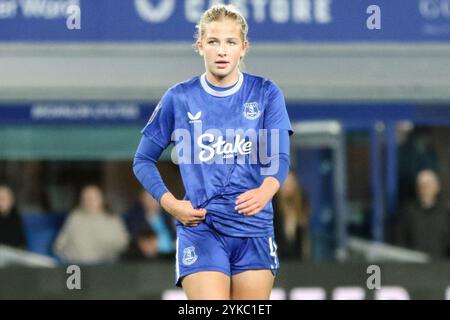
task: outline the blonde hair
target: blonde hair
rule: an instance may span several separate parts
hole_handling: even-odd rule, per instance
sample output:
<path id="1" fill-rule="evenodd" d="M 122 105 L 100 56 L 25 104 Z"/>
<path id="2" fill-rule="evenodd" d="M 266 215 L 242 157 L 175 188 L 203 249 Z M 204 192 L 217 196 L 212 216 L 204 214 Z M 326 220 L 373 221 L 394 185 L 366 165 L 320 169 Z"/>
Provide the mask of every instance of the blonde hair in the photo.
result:
<path id="1" fill-rule="evenodd" d="M 196 42 L 202 39 L 205 33 L 206 28 L 206 24 L 217 21 L 221 21 L 221 20 L 226 18 L 234 21 L 239 24 L 240 28 L 240 33 L 242 41 L 247 41 L 248 27 L 247 21 L 243 15 L 232 5 L 227 5 L 219 4 L 213 6 L 203 13 L 203 14 L 196 26 L 196 32 L 194 36 Z"/>

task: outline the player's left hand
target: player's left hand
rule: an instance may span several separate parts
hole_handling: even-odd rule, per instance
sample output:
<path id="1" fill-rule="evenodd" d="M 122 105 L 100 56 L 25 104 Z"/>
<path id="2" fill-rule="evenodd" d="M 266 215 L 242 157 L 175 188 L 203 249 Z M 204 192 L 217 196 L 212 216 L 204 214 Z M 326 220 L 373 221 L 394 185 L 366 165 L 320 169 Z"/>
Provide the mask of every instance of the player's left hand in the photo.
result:
<path id="1" fill-rule="evenodd" d="M 272 196 L 266 192 L 261 188 L 254 188 L 256 189 L 251 189 L 243 193 L 237 197 L 235 209 L 240 213 L 247 216 L 255 215 L 256 214 L 263 209 L 270 200 Z"/>

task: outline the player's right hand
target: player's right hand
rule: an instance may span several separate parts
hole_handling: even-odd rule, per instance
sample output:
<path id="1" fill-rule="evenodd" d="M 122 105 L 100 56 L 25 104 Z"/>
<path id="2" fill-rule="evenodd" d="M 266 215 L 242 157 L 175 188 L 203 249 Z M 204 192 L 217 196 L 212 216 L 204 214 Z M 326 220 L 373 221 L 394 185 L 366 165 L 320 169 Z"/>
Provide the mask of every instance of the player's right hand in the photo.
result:
<path id="1" fill-rule="evenodd" d="M 161 206 L 168 212 L 176 219 L 186 226 L 197 226 L 205 217 L 207 211 L 203 208 L 199 209 L 194 209 L 191 202 L 187 200 L 179 200 L 174 197 L 170 192 L 166 192 L 161 196 L 160 201 Z"/>
<path id="2" fill-rule="evenodd" d="M 176 204 L 172 213 L 175 218 L 180 221 L 183 225 L 188 226 L 196 226 L 202 222 L 205 218 L 207 212 L 205 208 L 198 209 L 194 209 L 191 202 L 186 200 L 178 200 Z"/>

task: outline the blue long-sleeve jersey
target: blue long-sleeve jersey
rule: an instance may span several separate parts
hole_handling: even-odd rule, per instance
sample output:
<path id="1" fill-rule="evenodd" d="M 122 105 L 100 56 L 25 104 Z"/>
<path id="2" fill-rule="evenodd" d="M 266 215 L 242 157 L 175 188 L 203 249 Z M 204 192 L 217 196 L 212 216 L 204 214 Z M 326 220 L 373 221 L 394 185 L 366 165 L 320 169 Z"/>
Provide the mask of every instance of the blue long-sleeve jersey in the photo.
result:
<path id="1" fill-rule="evenodd" d="M 273 176 L 283 183 L 289 167 L 289 136 L 292 132 L 283 96 L 279 88 L 271 81 L 263 78 L 241 73 L 238 82 L 232 87 L 221 90 L 208 83 L 205 74 L 174 86 L 167 91 L 157 106 L 145 128 L 142 130 L 143 136 L 134 160 L 134 172 L 145 188 L 158 200 L 167 190 L 156 168 L 156 162 L 162 152 L 172 141 L 176 145 L 171 156 L 179 165 L 186 193 L 186 199 L 190 200 L 195 208 L 206 208 L 214 227 L 220 232 L 232 236 L 256 237 L 273 234 L 273 211 L 271 202 L 255 216 L 243 216 L 234 209 L 236 197 L 247 190 L 259 187 L 266 176 Z"/>

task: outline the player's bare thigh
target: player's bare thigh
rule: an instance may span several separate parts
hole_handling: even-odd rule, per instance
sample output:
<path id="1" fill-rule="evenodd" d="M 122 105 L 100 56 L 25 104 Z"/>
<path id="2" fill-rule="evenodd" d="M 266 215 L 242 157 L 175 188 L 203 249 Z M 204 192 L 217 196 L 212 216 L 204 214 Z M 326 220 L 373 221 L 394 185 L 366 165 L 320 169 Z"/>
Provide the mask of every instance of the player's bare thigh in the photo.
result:
<path id="1" fill-rule="evenodd" d="M 182 286 L 189 300 L 230 300 L 230 277 L 223 273 L 215 271 L 201 271 L 203 272 L 198 272 L 185 276 L 182 280 Z"/>
<path id="2" fill-rule="evenodd" d="M 274 276 L 270 270 L 249 270 L 232 276 L 231 281 L 231 300 L 269 300 L 274 281 Z"/>

